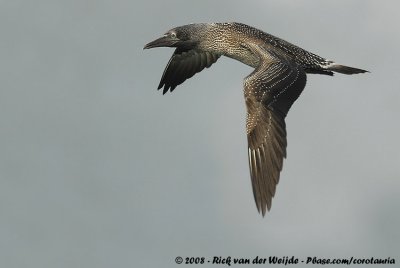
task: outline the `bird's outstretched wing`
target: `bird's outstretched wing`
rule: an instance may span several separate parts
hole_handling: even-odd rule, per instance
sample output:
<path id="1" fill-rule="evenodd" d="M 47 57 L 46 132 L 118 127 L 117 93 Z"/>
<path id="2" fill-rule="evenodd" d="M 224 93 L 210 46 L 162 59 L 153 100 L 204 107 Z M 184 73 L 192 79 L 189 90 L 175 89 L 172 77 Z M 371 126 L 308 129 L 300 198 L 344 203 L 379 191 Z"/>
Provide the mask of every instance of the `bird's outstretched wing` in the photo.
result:
<path id="1" fill-rule="evenodd" d="M 187 79 L 206 68 L 210 67 L 214 62 L 216 62 L 220 55 L 211 52 L 205 51 L 195 50 L 197 49 L 185 50 L 178 47 L 174 52 L 165 69 L 160 82 L 158 89 L 163 88 L 163 95 L 170 89 L 171 93 L 175 88 L 176 86 L 182 83 Z"/>
<path id="2" fill-rule="evenodd" d="M 259 212 L 265 215 L 266 209 L 270 210 L 272 198 L 275 194 L 276 186 L 279 180 L 280 171 L 282 170 L 283 160 L 286 156 L 286 149 L 287 143 L 286 138 L 285 117 L 291 106 L 301 93 L 305 86 L 306 82 L 306 75 L 304 70 L 299 66 L 262 47 L 255 44 L 244 45 L 260 58 L 260 64 L 244 81 L 244 92 L 247 110 L 247 117 L 246 124 L 248 143 L 248 153 L 250 170 L 253 192 L 256 204 Z"/>

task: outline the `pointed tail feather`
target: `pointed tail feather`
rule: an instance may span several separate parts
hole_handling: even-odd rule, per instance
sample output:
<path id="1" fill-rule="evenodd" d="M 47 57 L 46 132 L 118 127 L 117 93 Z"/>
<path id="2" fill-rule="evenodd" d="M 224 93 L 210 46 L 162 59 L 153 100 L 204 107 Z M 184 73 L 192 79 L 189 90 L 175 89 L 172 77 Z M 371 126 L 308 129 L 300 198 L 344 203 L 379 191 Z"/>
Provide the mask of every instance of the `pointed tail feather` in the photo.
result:
<path id="1" fill-rule="evenodd" d="M 326 69 L 332 71 L 348 75 L 353 74 L 363 73 L 370 72 L 365 70 L 351 67 L 338 64 L 334 63 L 327 66 L 326 65 Z"/>

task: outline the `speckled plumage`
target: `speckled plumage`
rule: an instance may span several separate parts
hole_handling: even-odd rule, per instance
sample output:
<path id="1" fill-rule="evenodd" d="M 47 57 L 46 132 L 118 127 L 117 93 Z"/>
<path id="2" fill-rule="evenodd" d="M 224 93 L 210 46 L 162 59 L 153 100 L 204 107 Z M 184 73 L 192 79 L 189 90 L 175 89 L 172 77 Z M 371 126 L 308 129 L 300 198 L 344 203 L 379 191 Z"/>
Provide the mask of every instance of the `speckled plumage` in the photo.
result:
<path id="1" fill-rule="evenodd" d="M 162 76 L 158 89 L 163 88 L 164 95 L 168 90 L 173 91 L 175 87 L 202 70 L 209 67 L 223 55 L 237 60 L 254 68 L 253 72 L 244 79 L 244 93 L 247 110 L 246 128 L 247 132 L 249 165 L 253 191 L 258 211 L 265 215 L 267 209 L 270 210 L 272 199 L 275 193 L 286 152 L 286 129 L 284 120 L 290 108 L 302 92 L 306 84 L 306 73 L 313 73 L 331 75 L 335 72 L 347 74 L 364 73 L 365 70 L 340 65 L 309 52 L 286 41 L 244 24 L 238 23 L 202 23 L 182 26 L 171 29 L 162 37 L 146 45 L 145 48 L 150 48 L 163 46 L 176 48 Z"/>

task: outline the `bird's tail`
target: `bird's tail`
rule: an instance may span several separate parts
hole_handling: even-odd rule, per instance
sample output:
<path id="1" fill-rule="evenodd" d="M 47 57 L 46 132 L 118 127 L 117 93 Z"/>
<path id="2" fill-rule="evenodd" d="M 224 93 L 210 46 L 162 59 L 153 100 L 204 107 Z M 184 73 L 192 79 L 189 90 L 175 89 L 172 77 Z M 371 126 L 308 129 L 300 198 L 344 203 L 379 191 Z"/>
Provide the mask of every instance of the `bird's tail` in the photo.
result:
<path id="1" fill-rule="evenodd" d="M 327 65 L 324 69 L 331 71 L 348 75 L 354 74 L 370 72 L 365 70 L 351 67 L 338 64 L 334 63 L 330 63 L 332 64 Z"/>

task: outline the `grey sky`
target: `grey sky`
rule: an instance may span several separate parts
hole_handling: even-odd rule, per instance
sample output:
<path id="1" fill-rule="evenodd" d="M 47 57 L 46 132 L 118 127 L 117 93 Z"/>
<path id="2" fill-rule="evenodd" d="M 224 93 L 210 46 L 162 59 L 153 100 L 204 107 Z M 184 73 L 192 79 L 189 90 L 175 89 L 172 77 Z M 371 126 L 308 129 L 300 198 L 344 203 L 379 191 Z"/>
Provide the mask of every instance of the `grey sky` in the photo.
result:
<path id="1" fill-rule="evenodd" d="M 382 257 L 399 258 L 400 145 L 398 51 L 400 44 L 399 1 L 251 1 L 206 1 L 15 1 L 0 1 L 0 214 L 0 264 L 4 267 L 174 267 L 175 256 L 229 256 L 253 258 L 259 256 Z M 223 22 L 227 21 L 243 22 L 285 39 L 310 51 L 343 64 L 370 70 L 371 74 L 326 76 L 308 75 L 308 85 L 287 116 L 288 154 L 270 213 L 264 219 L 256 212 L 249 176 L 245 130 L 245 109 L 241 81 L 252 69 L 231 59 L 222 58 L 209 69 L 195 76 L 164 97 L 156 88 L 164 68 L 173 50 L 167 48 L 142 51 L 143 46 L 173 27 L 194 22 Z"/>

